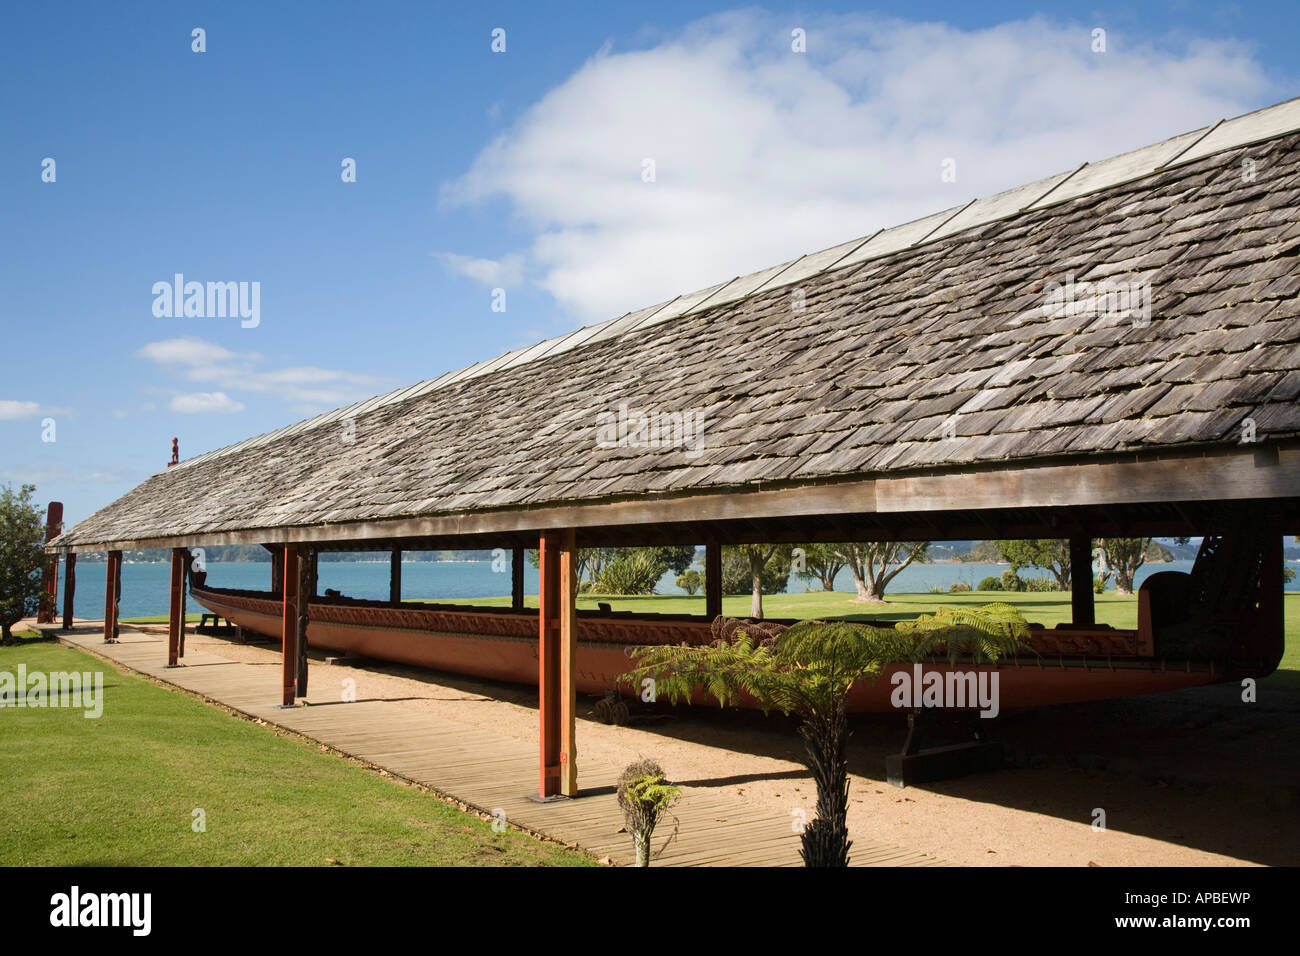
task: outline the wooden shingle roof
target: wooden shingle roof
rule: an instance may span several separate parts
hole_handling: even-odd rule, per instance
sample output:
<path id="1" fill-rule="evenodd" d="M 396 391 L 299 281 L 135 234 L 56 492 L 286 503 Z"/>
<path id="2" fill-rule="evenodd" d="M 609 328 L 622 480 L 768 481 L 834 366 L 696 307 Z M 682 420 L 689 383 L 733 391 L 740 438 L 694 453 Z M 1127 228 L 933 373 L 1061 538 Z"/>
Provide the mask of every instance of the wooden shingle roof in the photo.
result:
<path id="1" fill-rule="evenodd" d="M 1287 440 L 1300 434 L 1300 125 L 1300 109 L 1294 101 L 1111 160 L 1064 174 L 707 290 L 192 459 L 158 474 L 62 535 L 53 546 L 80 549 L 235 532 L 294 528 L 721 491 L 739 493 L 849 477 L 953 472 L 992 462 L 1052 462 L 1110 454 Z M 625 407 L 629 416 L 685 414 L 703 425 L 696 441 L 648 447 L 637 436 L 608 448 L 609 422 Z"/>

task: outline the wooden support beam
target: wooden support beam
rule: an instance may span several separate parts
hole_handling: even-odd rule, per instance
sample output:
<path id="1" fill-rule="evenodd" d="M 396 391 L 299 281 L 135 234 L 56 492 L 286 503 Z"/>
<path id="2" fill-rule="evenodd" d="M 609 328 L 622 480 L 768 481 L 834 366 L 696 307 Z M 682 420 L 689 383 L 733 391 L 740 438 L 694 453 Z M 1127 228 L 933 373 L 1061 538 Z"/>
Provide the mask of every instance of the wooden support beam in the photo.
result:
<path id="1" fill-rule="evenodd" d="M 58 577 L 59 557 L 57 553 L 46 555 L 42 566 L 43 580 L 43 589 L 37 616 L 38 623 L 54 624 L 57 611 Z M 44 539 L 47 544 L 55 538 L 61 531 L 63 515 L 63 506 L 61 502 L 51 501 L 47 509 L 47 520 Z"/>
<path id="2" fill-rule="evenodd" d="M 574 530 L 547 531 L 540 536 L 539 647 L 540 797 L 574 796 L 577 792 L 576 746 L 575 741 L 576 692 L 574 665 L 577 625 L 576 602 L 576 575 L 577 557 Z"/>
<path id="3" fill-rule="evenodd" d="M 119 633 L 118 616 L 121 582 L 121 551 L 111 550 L 107 552 L 104 625 L 104 643 L 116 643 Z"/>
<path id="4" fill-rule="evenodd" d="M 183 565 L 180 604 L 180 621 L 178 655 L 180 659 L 184 659 L 186 639 L 187 597 L 189 588 L 193 580 L 193 572 L 195 561 L 195 556 L 189 548 L 181 548 Z M 206 580 L 206 571 L 204 571 L 204 580 Z M 201 566 L 206 567 L 205 563 Z"/>
<path id="5" fill-rule="evenodd" d="M 567 797 L 577 797 L 576 692 L 576 652 L 578 625 L 576 602 L 578 569 L 578 557 L 575 530 L 569 529 L 561 533 L 560 589 L 560 648 L 560 704 L 561 764 L 560 793 Z"/>
<path id="6" fill-rule="evenodd" d="M 1072 609 L 1072 624 L 1095 624 L 1095 614 L 1092 565 L 1092 538 L 1085 536 L 1073 536 L 1069 539 L 1071 574 Z"/>
<path id="7" fill-rule="evenodd" d="M 401 603 L 402 585 L 402 551 L 398 549 L 393 549 L 390 556 L 390 579 L 389 602 L 396 605 Z"/>
<path id="8" fill-rule="evenodd" d="M 291 707 L 295 702 L 296 676 L 298 652 L 299 600 L 300 565 L 298 545 L 287 545 L 282 550 L 282 702 L 282 706 Z"/>
<path id="9" fill-rule="evenodd" d="M 706 615 L 711 621 L 722 614 L 722 546 L 717 540 L 706 543 L 705 578 Z"/>
<path id="10" fill-rule="evenodd" d="M 511 566 L 512 580 L 512 608 L 517 611 L 524 609 L 524 571 L 525 549 L 521 547 L 514 547 L 512 551 L 512 562 Z"/>
<path id="11" fill-rule="evenodd" d="M 62 630 L 66 631 L 71 630 L 73 623 L 77 557 L 76 553 L 66 554 Z"/>
<path id="12" fill-rule="evenodd" d="M 275 596 L 283 599 L 283 592 L 284 552 L 286 548 L 282 545 L 271 547 L 271 593 Z"/>
<path id="13" fill-rule="evenodd" d="M 1261 566 L 1258 612 L 1261 625 L 1257 630 L 1261 643 L 1262 658 L 1275 670 L 1285 651 L 1285 623 L 1283 570 L 1285 565 L 1282 537 L 1274 533 L 1264 552 Z"/>
<path id="14" fill-rule="evenodd" d="M 182 633 L 184 625 L 184 578 L 187 550 L 182 548 L 173 548 L 171 554 L 171 564 L 168 641 L 168 667 L 178 666 L 179 662 Z"/>
<path id="15" fill-rule="evenodd" d="M 166 547 L 205 543 L 210 545 L 293 540 L 337 545 L 361 539 L 427 538 L 540 532 L 549 528 L 601 529 L 680 523 L 801 519 L 840 514 L 873 515 L 890 523 L 918 524 L 911 516 L 921 512 L 992 511 L 1089 507 L 1123 516 L 1126 534 L 1139 533 L 1128 524 L 1154 505 L 1255 499 L 1275 501 L 1300 498 L 1300 440 L 1276 443 L 1277 455 L 1262 465 L 1255 445 L 1177 450 L 1162 448 L 1137 458 L 1132 451 L 1048 464 L 987 463 L 888 478 L 817 481 L 780 488 L 724 488 L 674 495 L 633 495 L 615 502 L 497 508 L 418 517 L 202 533 L 175 537 L 82 542 L 79 547 Z M 770 543 L 779 539 L 757 524 L 749 541 Z M 1044 528 L 1004 537 L 1062 536 Z M 891 539 L 909 540 L 922 535 L 916 527 Z M 1160 534 L 1201 533 L 1192 529 L 1154 532 Z M 966 537 L 949 530 L 947 537 Z M 728 533 L 729 543 L 742 541 Z"/>
<path id="16" fill-rule="evenodd" d="M 308 691 L 307 631 L 309 620 L 309 602 L 316 596 L 318 567 L 318 553 L 313 549 L 309 549 L 304 546 L 299 551 L 299 567 L 300 581 L 298 591 L 298 605 L 295 675 L 295 693 L 297 698 L 306 698 Z"/>

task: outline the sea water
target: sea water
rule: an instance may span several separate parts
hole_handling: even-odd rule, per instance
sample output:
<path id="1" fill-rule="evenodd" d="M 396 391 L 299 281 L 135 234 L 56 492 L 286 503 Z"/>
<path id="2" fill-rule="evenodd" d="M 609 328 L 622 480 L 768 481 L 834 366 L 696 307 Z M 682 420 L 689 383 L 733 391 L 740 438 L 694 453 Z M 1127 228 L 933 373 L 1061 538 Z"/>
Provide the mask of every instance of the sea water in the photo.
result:
<path id="1" fill-rule="evenodd" d="M 511 577 L 508 561 L 503 570 L 494 571 L 492 560 L 439 562 L 405 561 L 402 566 L 403 599 L 424 600 L 500 597 L 511 592 Z M 167 614 L 169 600 L 170 566 L 165 563 L 123 563 L 120 615 L 127 618 Z M 975 586 L 986 576 L 1000 577 L 1007 565 L 940 563 L 910 565 L 891 581 L 887 594 L 926 593 L 936 586 L 946 592 L 955 581 Z M 386 601 L 389 593 L 389 561 L 321 562 L 318 566 L 319 592 L 332 587 L 348 597 Z M 207 562 L 208 581 L 212 586 L 254 590 L 270 590 L 271 572 L 270 562 Z M 102 619 L 105 588 L 105 564 L 82 562 L 78 563 L 74 615 L 90 619 Z M 1147 563 L 1135 575 L 1139 585 L 1149 574 L 1169 570 L 1189 571 L 1192 562 L 1176 562 L 1163 564 Z M 667 572 L 656 586 L 656 594 L 679 595 L 686 593 L 675 585 L 675 573 Z M 787 591 L 791 593 L 822 589 L 818 581 L 809 582 L 792 575 Z M 538 570 L 526 563 L 524 577 L 525 593 L 537 594 Z M 854 592 L 853 580 L 846 568 L 835 579 L 835 591 Z M 1021 577 L 1046 577 L 1048 572 L 1022 568 Z M 59 614 L 62 610 L 64 563 L 60 561 Z M 192 600 L 187 609 L 191 614 L 203 610 Z"/>

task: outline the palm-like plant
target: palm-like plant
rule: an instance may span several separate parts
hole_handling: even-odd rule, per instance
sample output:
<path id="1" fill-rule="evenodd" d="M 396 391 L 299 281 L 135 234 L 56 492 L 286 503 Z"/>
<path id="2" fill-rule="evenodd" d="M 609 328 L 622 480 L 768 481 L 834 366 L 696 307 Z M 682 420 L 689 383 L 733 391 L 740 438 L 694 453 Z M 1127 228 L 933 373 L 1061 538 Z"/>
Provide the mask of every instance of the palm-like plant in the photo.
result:
<path id="1" fill-rule="evenodd" d="M 851 687 L 861 679 L 876 680 L 887 663 L 921 661 L 942 647 L 953 661 L 964 653 L 978 661 L 1028 649 L 1022 642 L 1028 630 L 1026 621 L 1008 605 L 990 605 L 984 608 L 945 611 L 896 628 L 875 627 L 861 623 L 806 621 L 787 627 L 772 623 L 719 618 L 713 624 L 714 641 L 710 644 L 643 647 L 630 652 L 636 668 L 621 678 L 637 687 L 646 676 L 655 680 L 655 691 L 673 703 L 691 700 L 697 690 L 726 706 L 752 701 L 764 712 L 798 713 L 808 766 L 817 787 L 816 818 L 803 830 L 801 854 L 806 866 L 847 866 L 850 844 L 847 832 L 848 777 L 846 704 Z"/>
<path id="2" fill-rule="evenodd" d="M 912 656 L 900 660 L 918 660 L 944 652 L 952 665 L 962 656 L 970 657 L 974 662 L 992 661 L 1024 651 L 1033 652 L 1026 642 L 1029 635 L 1029 624 L 1014 607 L 1004 603 L 992 603 L 978 608 L 942 607 L 933 614 L 920 616 L 914 621 L 896 623 L 895 628 L 904 635 L 911 635 L 914 641 Z"/>
<path id="3" fill-rule="evenodd" d="M 681 789 L 668 782 L 662 769 L 654 760 L 642 759 L 630 764 L 620 776 L 617 787 L 617 799 L 625 818 L 626 828 L 633 835 L 636 865 L 648 867 L 650 863 L 652 835 L 657 823 L 681 796 Z"/>

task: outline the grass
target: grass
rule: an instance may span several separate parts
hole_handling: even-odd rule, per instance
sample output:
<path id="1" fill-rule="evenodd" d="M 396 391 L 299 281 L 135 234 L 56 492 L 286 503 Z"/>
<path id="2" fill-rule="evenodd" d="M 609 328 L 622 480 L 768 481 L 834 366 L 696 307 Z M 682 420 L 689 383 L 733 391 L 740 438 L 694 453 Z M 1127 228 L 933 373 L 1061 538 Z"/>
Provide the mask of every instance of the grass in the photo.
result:
<path id="1" fill-rule="evenodd" d="M 965 592 L 938 594 L 888 594 L 886 605 L 856 604 L 852 593 L 814 591 L 763 596 L 764 615 L 773 618 L 869 620 L 890 621 L 912 619 L 923 613 L 931 613 L 943 606 L 977 607 L 991 602 L 1004 602 L 1016 607 L 1028 620 L 1050 627 L 1071 620 L 1070 596 L 1063 592 Z M 612 610 L 645 613 L 704 614 L 705 604 L 702 596 L 623 596 L 581 595 L 578 600 L 578 608 L 595 610 L 599 602 L 609 603 Z M 1276 689 L 1300 690 L 1300 593 L 1285 594 L 1284 654 L 1278 672 L 1261 683 Z M 1109 592 L 1095 597 L 1096 621 L 1131 630 L 1137 626 L 1137 599 Z M 723 615 L 748 618 L 751 601 L 750 595 L 729 595 L 723 597 Z M 442 601 L 483 606 L 510 606 L 510 597 Z M 527 606 L 536 607 L 536 596 L 524 599 Z"/>
<path id="2" fill-rule="evenodd" d="M 14 671 L 21 661 L 31 671 L 88 671 L 104 673 L 104 713 L 95 720 L 70 707 L 0 710 L 0 766 L 4 767 L 5 811 L 0 822 L 0 866 L 187 865 L 303 865 L 572 866 L 595 865 L 593 859 L 515 830 L 493 833 L 490 824 L 416 788 L 385 778 L 357 763 L 323 751 L 310 741 L 238 718 L 187 695 L 125 673 L 81 651 L 44 641 L 0 648 L 0 670 Z M 205 811 L 206 832 L 193 831 L 195 809 Z"/>

